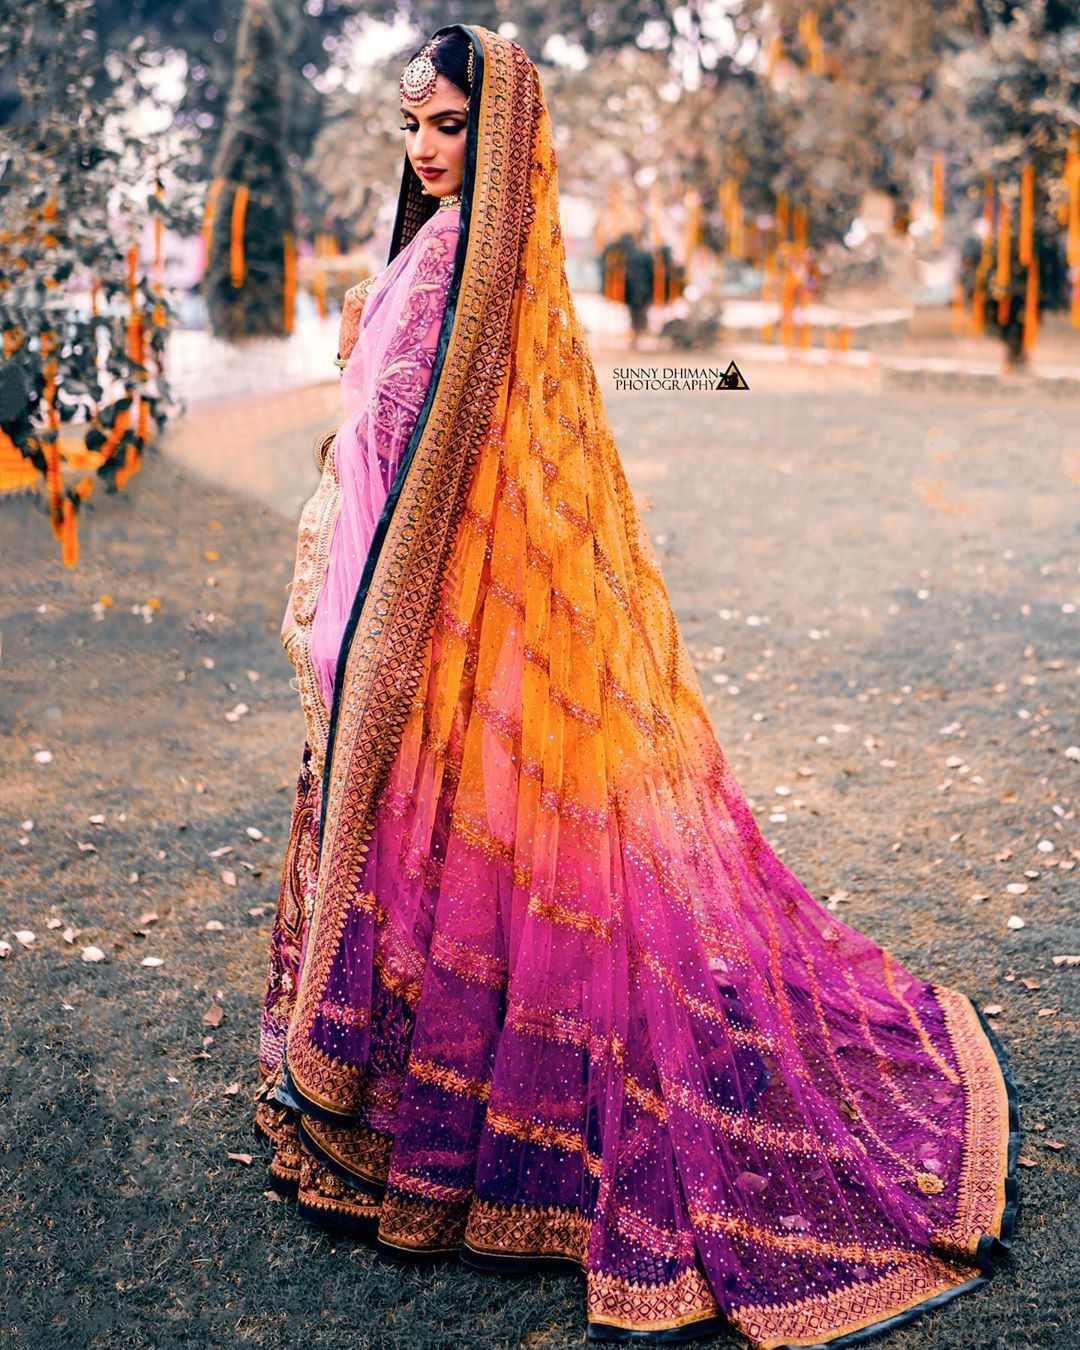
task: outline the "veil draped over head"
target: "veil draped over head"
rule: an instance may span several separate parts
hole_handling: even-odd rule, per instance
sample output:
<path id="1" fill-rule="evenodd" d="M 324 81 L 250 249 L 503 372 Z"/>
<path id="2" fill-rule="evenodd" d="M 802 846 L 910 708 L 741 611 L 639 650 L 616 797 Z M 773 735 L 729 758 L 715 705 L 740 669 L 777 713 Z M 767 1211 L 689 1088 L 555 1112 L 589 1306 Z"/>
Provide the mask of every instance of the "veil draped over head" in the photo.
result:
<path id="1" fill-rule="evenodd" d="M 642 1332 L 697 1333 L 726 1318 L 760 1346 L 821 1344 L 928 1306 L 987 1278 L 989 1248 L 1008 1239 L 1015 1205 L 1015 1108 L 995 1040 L 966 996 L 915 977 L 877 946 L 820 907 L 765 842 L 717 740 L 652 547 L 620 461 L 566 278 L 551 127 L 538 73 L 520 46 L 481 27 L 459 25 L 475 50 L 458 243 L 430 386 L 379 520 L 341 647 L 322 770 L 298 795 L 282 888 L 303 947 L 281 1062 L 266 1063 L 259 1122 L 274 1141 L 276 1175 L 296 1181 L 308 1211 L 374 1229 L 385 1244 L 415 1251 L 461 1251 L 480 1265 L 563 1257 L 585 1269 L 590 1337 L 620 1339 Z M 437 208 L 406 163 L 391 258 Z"/>

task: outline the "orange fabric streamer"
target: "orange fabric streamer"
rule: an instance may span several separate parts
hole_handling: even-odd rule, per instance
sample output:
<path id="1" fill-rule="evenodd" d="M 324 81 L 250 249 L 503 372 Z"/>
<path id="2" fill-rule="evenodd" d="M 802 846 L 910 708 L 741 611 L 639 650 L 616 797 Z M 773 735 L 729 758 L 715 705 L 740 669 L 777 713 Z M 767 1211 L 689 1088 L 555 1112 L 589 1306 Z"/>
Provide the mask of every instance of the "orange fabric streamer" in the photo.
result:
<path id="1" fill-rule="evenodd" d="M 1004 194 L 999 192 L 998 246 L 996 280 L 1001 294 L 998 303 L 998 322 L 1003 325 L 1007 322 L 1010 305 L 1010 299 L 1007 293 L 1011 275 L 1010 264 L 1011 237 L 1009 207 L 1007 199 Z"/>
<path id="2" fill-rule="evenodd" d="M 285 231 L 283 243 L 283 331 L 287 334 L 293 332 L 295 320 L 296 269 L 297 264 L 295 237 L 291 231 Z"/>
<path id="3" fill-rule="evenodd" d="M 243 284 L 246 273 L 246 262 L 244 250 L 244 228 L 249 196 L 249 188 L 244 184 L 239 184 L 236 189 L 233 200 L 230 221 L 230 279 L 233 287 L 239 289 Z"/>
<path id="4" fill-rule="evenodd" d="M 1020 266 L 1027 267 L 1032 260 L 1034 209 L 1034 189 L 1035 183 L 1034 166 L 1028 162 L 1023 169 L 1021 179 L 1020 209 L 1018 243 L 1018 261 Z"/>
<path id="5" fill-rule="evenodd" d="M 76 509 L 70 498 L 64 498 L 62 505 L 62 515 L 60 533 L 62 563 L 66 567 L 72 567 L 77 564 L 79 555 Z"/>

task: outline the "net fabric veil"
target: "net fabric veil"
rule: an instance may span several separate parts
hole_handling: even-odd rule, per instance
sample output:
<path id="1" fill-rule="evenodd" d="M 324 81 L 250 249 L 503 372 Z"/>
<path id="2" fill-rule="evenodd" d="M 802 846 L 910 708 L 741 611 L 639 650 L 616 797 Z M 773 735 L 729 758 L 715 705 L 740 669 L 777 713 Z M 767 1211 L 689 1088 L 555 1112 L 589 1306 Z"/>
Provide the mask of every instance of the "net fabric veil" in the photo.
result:
<path id="1" fill-rule="evenodd" d="M 457 257 L 428 397 L 387 499 L 344 636 L 321 776 L 302 767 L 275 928 L 260 1057 L 259 1125 L 275 1144 L 273 1170 L 311 1213 L 375 1231 L 384 1244 L 413 1251 L 463 1251 L 480 1264 L 564 1257 L 585 1270 L 589 1335 L 687 1337 L 727 1318 L 758 1346 L 813 1345 L 856 1335 L 985 1280 L 989 1248 L 1009 1240 L 1015 1204 L 1015 1097 L 996 1042 L 965 995 L 920 979 L 816 902 L 764 840 L 715 734 L 650 541 L 623 471 L 566 278 L 552 133 L 539 76 L 520 46 L 479 26 L 462 26 L 477 50 Z M 394 248 L 423 222 L 414 181 L 404 181 Z"/>

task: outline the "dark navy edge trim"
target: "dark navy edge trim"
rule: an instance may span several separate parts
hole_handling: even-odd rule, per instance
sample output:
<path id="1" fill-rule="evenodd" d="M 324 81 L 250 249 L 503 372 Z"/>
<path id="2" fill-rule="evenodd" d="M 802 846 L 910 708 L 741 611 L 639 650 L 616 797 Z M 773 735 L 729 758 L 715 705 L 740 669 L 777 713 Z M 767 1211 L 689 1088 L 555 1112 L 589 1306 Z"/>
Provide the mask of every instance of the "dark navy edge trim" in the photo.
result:
<path id="1" fill-rule="evenodd" d="M 707 1317 L 680 1327 L 675 1327 L 662 1330 L 637 1330 L 596 1322 L 587 1323 L 586 1341 L 628 1344 L 639 1344 L 662 1345 L 678 1344 L 713 1336 L 730 1328 L 730 1323 L 721 1315 Z"/>

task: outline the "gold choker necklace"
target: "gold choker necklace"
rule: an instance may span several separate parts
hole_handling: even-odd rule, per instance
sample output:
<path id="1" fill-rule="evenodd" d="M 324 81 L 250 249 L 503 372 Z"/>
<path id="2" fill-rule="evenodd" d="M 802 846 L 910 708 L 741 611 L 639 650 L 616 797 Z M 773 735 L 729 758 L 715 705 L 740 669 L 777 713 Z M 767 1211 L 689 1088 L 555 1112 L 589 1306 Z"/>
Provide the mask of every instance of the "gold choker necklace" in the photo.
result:
<path id="1" fill-rule="evenodd" d="M 438 209 L 448 209 L 460 205 L 461 198 L 459 192 L 453 192 L 440 197 L 438 205 Z"/>

